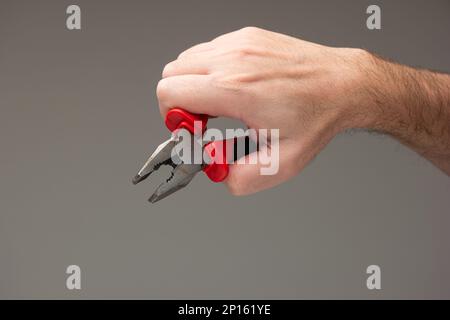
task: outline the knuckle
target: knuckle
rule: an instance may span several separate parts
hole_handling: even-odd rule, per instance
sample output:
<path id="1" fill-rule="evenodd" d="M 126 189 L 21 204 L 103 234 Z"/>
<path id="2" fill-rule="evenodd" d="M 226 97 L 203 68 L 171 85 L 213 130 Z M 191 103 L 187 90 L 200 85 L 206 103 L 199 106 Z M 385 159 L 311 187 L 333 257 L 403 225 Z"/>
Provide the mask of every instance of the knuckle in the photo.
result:
<path id="1" fill-rule="evenodd" d="M 180 53 L 177 57 L 177 59 L 185 58 L 187 56 L 192 53 L 192 48 L 191 48 L 189 49 L 188 49 Z"/>
<path id="2" fill-rule="evenodd" d="M 257 49 L 253 46 L 248 44 L 244 44 L 239 46 L 230 52 L 235 59 L 241 60 L 245 59 L 249 57 L 257 54 Z"/>
<path id="3" fill-rule="evenodd" d="M 254 53 L 254 49 L 252 46 L 245 44 L 241 44 L 230 50 L 228 53 L 231 57 L 233 59 L 237 59 L 241 60 L 253 54 Z"/>
<path id="4" fill-rule="evenodd" d="M 251 85 L 259 80 L 261 76 L 256 72 L 240 71 L 242 72 L 237 72 L 229 73 L 221 75 L 214 77 L 213 82 L 217 87 L 225 89 L 233 89 L 233 91 L 240 91 L 241 94 L 251 94 Z"/>
<path id="5" fill-rule="evenodd" d="M 239 30 L 242 32 L 240 33 L 251 34 L 259 33 L 261 30 L 260 28 L 252 26 L 247 26 L 245 27 Z"/>
<path id="6" fill-rule="evenodd" d="M 227 91 L 239 91 L 241 87 L 241 80 L 239 75 L 228 75 L 223 74 L 225 75 L 217 75 L 213 77 L 211 81 L 212 81 L 213 86 L 219 89 L 223 89 Z"/>
<path id="7" fill-rule="evenodd" d="M 174 67 L 174 62 L 169 62 L 171 63 L 166 64 L 164 68 L 163 67 L 162 76 L 164 78 L 169 76 L 173 73 Z"/>
<path id="8" fill-rule="evenodd" d="M 168 96 L 169 92 L 169 87 L 166 79 L 162 79 L 157 83 L 156 93 L 158 100 L 166 100 Z"/>

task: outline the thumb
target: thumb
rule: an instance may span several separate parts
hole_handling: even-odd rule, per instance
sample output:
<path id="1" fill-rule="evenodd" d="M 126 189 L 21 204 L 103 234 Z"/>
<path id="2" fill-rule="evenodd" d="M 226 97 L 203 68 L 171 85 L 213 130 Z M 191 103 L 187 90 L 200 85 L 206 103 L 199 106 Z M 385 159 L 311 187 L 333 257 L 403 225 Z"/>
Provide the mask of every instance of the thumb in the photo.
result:
<path id="1" fill-rule="evenodd" d="M 293 148 L 287 143 L 283 142 L 276 146 L 274 144 L 270 147 L 264 146 L 257 151 L 239 159 L 238 161 L 230 165 L 229 169 L 229 173 L 225 182 L 230 192 L 234 195 L 248 195 L 277 185 L 287 180 L 293 176 L 298 172 L 296 161 L 297 158 Z"/>

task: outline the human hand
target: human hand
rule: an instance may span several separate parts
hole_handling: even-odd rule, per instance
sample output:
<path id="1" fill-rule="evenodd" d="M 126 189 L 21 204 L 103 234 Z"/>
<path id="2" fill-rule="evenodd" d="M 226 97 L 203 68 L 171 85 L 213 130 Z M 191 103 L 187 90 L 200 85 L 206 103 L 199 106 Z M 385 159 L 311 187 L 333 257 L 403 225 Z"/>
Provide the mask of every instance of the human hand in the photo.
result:
<path id="1" fill-rule="evenodd" d="M 327 143 L 332 137 L 345 128 L 351 106 L 356 103 L 357 90 L 360 79 L 357 62 L 362 54 L 360 50 L 331 48 L 304 41 L 280 34 L 250 27 L 223 35 L 209 42 L 197 45 L 181 53 L 178 59 L 166 65 L 163 72 L 163 79 L 158 83 L 157 92 L 161 114 L 164 116 L 171 107 L 179 106 L 193 113 L 203 113 L 212 116 L 224 116 L 240 120 L 252 129 L 271 128 L 280 128 L 280 161 L 278 174 L 273 175 L 259 175 L 259 165 L 232 164 L 226 183 L 231 192 L 238 195 L 252 193 L 278 184 L 297 174 Z"/>
<path id="2" fill-rule="evenodd" d="M 248 27 L 219 37 L 209 42 L 199 44 L 181 53 L 176 60 L 166 65 L 156 91 L 161 113 L 164 117 L 169 109 L 178 106 L 195 113 L 229 117 L 240 120 L 253 129 L 278 128 L 280 133 L 279 150 L 279 172 L 274 175 L 260 175 L 259 165 L 233 164 L 225 182 L 231 192 L 236 195 L 249 194 L 278 184 L 296 175 L 338 133 L 348 128 L 376 128 L 378 121 L 375 117 L 380 109 L 379 98 L 373 93 L 379 90 L 385 98 L 389 89 L 382 88 L 384 72 L 374 61 L 374 56 L 361 49 L 327 47 L 280 34 L 252 27 Z M 372 74 L 379 75 L 379 79 L 371 82 Z"/>

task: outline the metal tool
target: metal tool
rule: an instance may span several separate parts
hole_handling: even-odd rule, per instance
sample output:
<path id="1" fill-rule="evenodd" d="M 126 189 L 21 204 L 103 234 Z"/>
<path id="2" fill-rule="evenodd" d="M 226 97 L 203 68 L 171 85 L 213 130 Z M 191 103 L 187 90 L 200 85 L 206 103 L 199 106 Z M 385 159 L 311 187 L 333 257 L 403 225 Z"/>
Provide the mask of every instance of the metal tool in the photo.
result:
<path id="1" fill-rule="evenodd" d="M 162 199 L 186 186 L 198 172 L 203 171 L 214 182 L 221 182 L 227 177 L 229 169 L 228 164 L 225 158 L 220 161 L 208 163 L 192 164 L 185 163 L 179 159 L 172 159 L 172 149 L 178 144 L 177 133 L 180 129 L 187 129 L 192 136 L 194 143 L 197 143 L 198 138 L 205 132 L 208 119 L 207 115 L 200 115 L 192 114 L 180 108 L 174 108 L 169 110 L 166 116 L 165 121 L 166 126 L 172 133 L 171 138 L 159 145 L 143 166 L 132 180 L 134 185 L 144 180 L 163 165 L 168 165 L 173 168 L 171 174 L 168 179 L 159 185 L 159 186 L 149 199 L 152 204 Z M 226 157 L 224 141 L 212 141 L 201 147 L 212 160 L 218 148 L 222 148 L 222 156 Z M 201 124 L 201 128 L 194 128 L 194 121 Z"/>

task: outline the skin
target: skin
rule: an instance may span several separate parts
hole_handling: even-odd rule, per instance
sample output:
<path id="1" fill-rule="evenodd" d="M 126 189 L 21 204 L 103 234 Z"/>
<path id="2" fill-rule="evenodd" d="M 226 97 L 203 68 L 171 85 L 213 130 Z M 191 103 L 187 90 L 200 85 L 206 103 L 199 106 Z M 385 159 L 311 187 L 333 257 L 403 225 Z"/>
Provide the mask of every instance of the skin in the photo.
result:
<path id="1" fill-rule="evenodd" d="M 280 128 L 280 161 L 279 172 L 275 175 L 260 175 L 259 165 L 233 164 L 225 182 L 232 194 L 245 195 L 275 186 L 298 174 L 327 144 L 335 135 L 352 128 L 361 128 L 389 134 L 427 158 L 450 176 L 450 76 L 425 70 L 415 69 L 384 60 L 361 49 L 328 47 L 253 27 L 248 27 L 221 36 L 211 41 L 194 46 L 180 54 L 177 59 L 166 65 L 157 89 L 160 111 L 163 118 L 170 108 L 179 106 L 191 112 L 234 118 L 243 122 L 250 128 Z"/>

